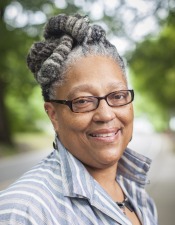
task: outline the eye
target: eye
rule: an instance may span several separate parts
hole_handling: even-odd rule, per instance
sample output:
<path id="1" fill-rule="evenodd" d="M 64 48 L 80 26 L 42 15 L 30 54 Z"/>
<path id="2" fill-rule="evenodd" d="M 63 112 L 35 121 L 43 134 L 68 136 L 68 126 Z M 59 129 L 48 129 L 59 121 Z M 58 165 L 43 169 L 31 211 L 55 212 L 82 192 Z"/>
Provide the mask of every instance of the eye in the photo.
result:
<path id="1" fill-rule="evenodd" d="M 110 102 L 110 103 L 115 105 L 118 104 L 116 105 L 121 104 L 125 104 L 128 100 L 129 95 L 128 91 L 119 91 L 111 93 L 108 97 L 108 99 Z"/>
<path id="2" fill-rule="evenodd" d="M 93 101 L 94 100 L 90 97 L 81 97 L 83 98 L 78 98 L 73 100 L 72 104 L 76 106 L 77 107 L 85 107 L 92 103 Z"/>
<path id="3" fill-rule="evenodd" d="M 74 99 L 73 104 L 86 104 L 88 101 L 89 100 L 84 98 L 80 98 L 75 100 Z"/>
<path id="4" fill-rule="evenodd" d="M 117 100 L 121 100 L 126 98 L 127 97 L 127 93 L 121 92 L 117 92 L 115 93 L 114 93 L 111 95 L 111 99 Z"/>
<path id="5" fill-rule="evenodd" d="M 116 99 L 121 99 L 126 98 L 126 94 L 124 93 L 117 93 L 119 94 L 115 94 L 114 97 Z"/>

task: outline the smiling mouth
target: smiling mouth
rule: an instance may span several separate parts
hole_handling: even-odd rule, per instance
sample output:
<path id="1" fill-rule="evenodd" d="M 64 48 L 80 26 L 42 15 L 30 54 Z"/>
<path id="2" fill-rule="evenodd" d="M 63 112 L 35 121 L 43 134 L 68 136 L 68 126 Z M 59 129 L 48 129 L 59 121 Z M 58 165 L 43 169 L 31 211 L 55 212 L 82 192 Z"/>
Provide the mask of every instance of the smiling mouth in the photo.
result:
<path id="1" fill-rule="evenodd" d="M 102 134 L 90 134 L 91 137 L 99 137 L 103 138 L 112 137 L 116 135 L 118 131 L 116 132 L 108 133 L 104 134 L 106 133 Z"/>
<path id="2" fill-rule="evenodd" d="M 122 129 L 120 128 L 116 129 L 104 129 L 96 131 L 93 132 L 89 134 L 89 136 L 97 140 L 102 141 L 112 142 L 116 140 L 116 138 L 118 138 Z"/>

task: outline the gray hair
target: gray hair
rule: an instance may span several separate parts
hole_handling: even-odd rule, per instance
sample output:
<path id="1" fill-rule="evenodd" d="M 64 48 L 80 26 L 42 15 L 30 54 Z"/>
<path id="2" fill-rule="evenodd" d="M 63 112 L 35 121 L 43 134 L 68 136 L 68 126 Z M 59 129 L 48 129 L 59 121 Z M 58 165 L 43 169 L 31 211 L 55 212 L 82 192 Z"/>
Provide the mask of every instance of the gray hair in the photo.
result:
<path id="1" fill-rule="evenodd" d="M 68 16 L 64 14 L 60 14 L 51 18 L 45 26 L 44 35 L 45 40 L 37 42 L 33 44 L 27 57 L 27 63 L 29 68 L 33 73 L 35 78 L 40 85 L 42 89 L 42 93 L 45 101 L 49 99 L 54 96 L 54 86 L 62 85 L 66 77 L 66 73 L 73 63 L 75 63 L 77 59 L 90 55 L 99 55 L 109 57 L 115 60 L 120 67 L 125 77 L 125 68 L 124 63 L 122 59 L 118 53 L 116 47 L 111 44 L 106 38 L 106 34 L 102 27 L 95 25 L 90 25 L 89 19 L 86 16 L 84 17 L 77 14 L 73 16 Z"/>

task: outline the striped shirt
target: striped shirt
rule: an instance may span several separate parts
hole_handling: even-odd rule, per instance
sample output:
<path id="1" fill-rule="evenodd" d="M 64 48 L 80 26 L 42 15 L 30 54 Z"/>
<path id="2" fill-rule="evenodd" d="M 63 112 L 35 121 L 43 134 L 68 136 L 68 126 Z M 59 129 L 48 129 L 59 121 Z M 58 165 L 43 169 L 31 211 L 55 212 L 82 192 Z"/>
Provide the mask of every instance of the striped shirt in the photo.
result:
<path id="1" fill-rule="evenodd" d="M 61 143 L 57 140 L 58 150 L 54 150 L 51 154 L 34 167 L 6 190 L 0 192 L 0 225 L 85 225 L 131 225 L 131 223 L 118 206 L 98 183 L 93 178 L 87 171 L 83 164 L 64 148 Z M 144 189 L 147 179 L 146 175 L 149 169 L 151 161 L 147 158 L 127 148 L 118 164 L 118 169 L 116 178 L 128 198 L 132 204 L 139 218 L 143 225 L 158 225 L 155 205 Z"/>

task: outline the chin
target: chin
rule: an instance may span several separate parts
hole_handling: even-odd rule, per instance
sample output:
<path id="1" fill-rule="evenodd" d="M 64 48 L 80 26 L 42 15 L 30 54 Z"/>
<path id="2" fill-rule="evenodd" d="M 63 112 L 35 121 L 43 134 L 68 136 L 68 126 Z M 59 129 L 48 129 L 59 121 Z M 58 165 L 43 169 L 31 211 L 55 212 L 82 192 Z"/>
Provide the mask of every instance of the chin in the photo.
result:
<path id="1" fill-rule="evenodd" d="M 115 151 L 109 152 L 109 151 L 105 153 L 102 157 L 98 157 L 102 159 L 100 160 L 106 165 L 110 165 L 110 164 L 112 165 L 118 162 L 121 157 L 123 153 L 123 150 L 122 152 L 116 151 L 116 148 Z"/>

